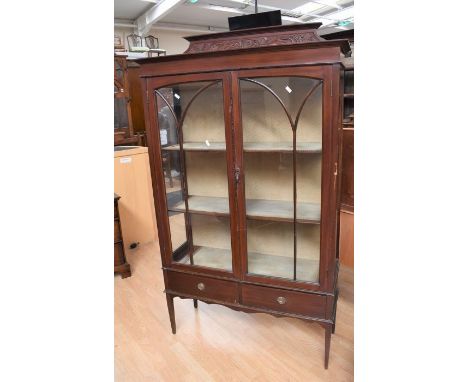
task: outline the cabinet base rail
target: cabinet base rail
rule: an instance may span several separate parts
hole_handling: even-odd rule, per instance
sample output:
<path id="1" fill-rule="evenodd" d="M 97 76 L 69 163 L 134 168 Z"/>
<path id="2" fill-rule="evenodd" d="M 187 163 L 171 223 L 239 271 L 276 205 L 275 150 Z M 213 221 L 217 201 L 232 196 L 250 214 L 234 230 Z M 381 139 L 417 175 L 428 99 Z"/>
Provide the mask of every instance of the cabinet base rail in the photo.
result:
<path id="1" fill-rule="evenodd" d="M 176 296 L 182 299 L 193 299 L 194 307 L 198 309 L 198 300 L 202 301 L 209 304 L 216 304 L 225 306 L 231 309 L 248 313 L 265 313 L 277 317 L 290 317 L 305 320 L 311 322 L 315 322 L 320 325 L 325 329 L 324 369 L 328 369 L 329 357 L 330 350 L 331 336 L 335 331 L 335 327 L 336 305 L 338 297 L 338 294 L 336 294 L 334 306 L 333 319 L 331 320 L 312 317 L 291 313 L 283 312 L 262 308 L 247 306 L 240 303 L 234 303 L 216 300 L 198 296 L 176 292 L 166 289 L 165 291 L 170 321 L 171 325 L 172 333 L 176 335 L 176 327 L 174 303 L 173 301 Z"/>

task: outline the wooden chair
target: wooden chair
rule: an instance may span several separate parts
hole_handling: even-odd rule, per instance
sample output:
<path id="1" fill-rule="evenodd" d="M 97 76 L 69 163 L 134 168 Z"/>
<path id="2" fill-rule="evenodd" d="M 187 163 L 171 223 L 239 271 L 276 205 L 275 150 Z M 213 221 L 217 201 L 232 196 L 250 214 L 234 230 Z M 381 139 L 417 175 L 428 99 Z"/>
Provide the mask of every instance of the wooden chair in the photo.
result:
<path id="1" fill-rule="evenodd" d="M 155 52 L 159 57 L 162 53 L 162 55 L 166 55 L 166 50 L 162 49 L 159 48 L 159 39 L 151 35 L 146 35 L 145 40 L 146 45 L 149 49 L 149 55 L 151 55 Z"/>
<path id="2" fill-rule="evenodd" d="M 127 37 L 128 47 L 130 52 L 143 53 L 148 53 L 148 58 L 149 56 L 149 48 L 145 46 L 143 46 L 143 38 L 140 36 L 136 34 L 129 34 Z"/>

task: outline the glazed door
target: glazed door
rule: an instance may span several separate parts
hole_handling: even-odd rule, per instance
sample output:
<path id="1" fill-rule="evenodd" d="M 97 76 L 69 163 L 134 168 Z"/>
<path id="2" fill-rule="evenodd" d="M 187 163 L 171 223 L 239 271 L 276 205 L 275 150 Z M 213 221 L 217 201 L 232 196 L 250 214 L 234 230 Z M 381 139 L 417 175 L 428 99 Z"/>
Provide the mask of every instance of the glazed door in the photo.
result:
<path id="1" fill-rule="evenodd" d="M 158 168 L 158 200 L 167 214 L 158 214 L 158 227 L 165 240 L 160 241 L 164 245 L 165 263 L 173 268 L 198 269 L 206 273 L 220 274 L 233 273 L 236 247 L 235 231 L 236 220 L 231 208 L 233 201 L 233 179 L 232 138 L 230 124 L 230 89 L 226 74 L 207 74 L 203 75 L 183 75 L 172 78 L 152 79 L 148 81 L 148 89 L 152 97 L 152 104 L 149 105 L 152 146 L 157 147 L 155 160 Z"/>
<path id="2" fill-rule="evenodd" d="M 233 74 L 233 92 L 238 95 L 236 129 L 238 133 L 237 143 L 241 146 L 237 153 L 243 176 L 238 188 L 238 198 L 242 201 L 240 209 L 242 268 L 243 278 L 250 281 L 291 286 L 292 282 L 298 287 L 308 289 L 319 289 L 325 283 L 327 236 L 324 227 L 329 224 L 330 204 L 327 197 L 336 185 L 336 178 L 333 173 L 332 138 L 330 73 L 326 67 L 308 67 L 241 71 Z"/>

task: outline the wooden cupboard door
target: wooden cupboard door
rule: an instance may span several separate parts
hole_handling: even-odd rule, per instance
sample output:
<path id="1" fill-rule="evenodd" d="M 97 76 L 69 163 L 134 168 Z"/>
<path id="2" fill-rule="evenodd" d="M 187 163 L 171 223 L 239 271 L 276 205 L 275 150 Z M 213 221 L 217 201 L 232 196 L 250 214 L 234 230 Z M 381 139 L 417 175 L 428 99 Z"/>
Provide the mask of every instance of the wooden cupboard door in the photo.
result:
<path id="1" fill-rule="evenodd" d="M 232 148 L 230 124 L 230 93 L 224 74 L 178 76 L 169 83 L 161 83 L 157 80 L 151 81 L 154 104 L 153 120 L 152 141 L 157 143 L 159 156 L 158 171 L 163 182 L 159 189 L 163 212 L 159 216 L 161 223 L 165 226 L 166 262 L 175 267 L 201 269 L 206 272 L 227 272 L 232 273 L 234 269 L 233 242 L 232 232 L 235 227 L 235 217 L 232 213 L 233 204 L 232 187 Z"/>
<path id="2" fill-rule="evenodd" d="M 322 263 L 329 252 L 324 250 L 322 223 L 333 215 L 328 200 L 330 187 L 335 187 L 332 170 L 337 162 L 330 163 L 333 158 L 332 153 L 330 108 L 331 104 L 331 83 L 328 72 L 320 67 L 309 68 L 285 68 L 241 71 L 233 74 L 233 93 L 238 95 L 237 110 L 239 128 L 236 143 L 242 146 L 238 153 L 243 175 L 238 197 L 242 205 L 239 218 L 241 235 L 242 271 L 246 280 L 279 285 L 295 285 L 308 289 L 317 289 L 325 280 L 325 268 Z"/>

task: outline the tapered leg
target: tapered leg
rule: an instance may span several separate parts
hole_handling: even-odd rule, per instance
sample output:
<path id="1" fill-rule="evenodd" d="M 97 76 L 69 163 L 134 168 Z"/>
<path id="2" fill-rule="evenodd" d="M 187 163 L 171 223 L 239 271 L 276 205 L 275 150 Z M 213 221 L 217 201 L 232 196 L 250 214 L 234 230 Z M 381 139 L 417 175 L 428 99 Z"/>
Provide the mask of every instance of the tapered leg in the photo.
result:
<path id="1" fill-rule="evenodd" d="M 324 365 L 325 369 L 328 369 L 329 356 L 330 350 L 330 344 L 332 331 L 332 327 L 331 326 L 327 326 L 325 330 L 325 358 Z"/>
<path id="2" fill-rule="evenodd" d="M 336 333 L 335 332 L 335 325 L 337 324 L 333 323 L 332 330 L 332 334 Z"/>
<path id="3" fill-rule="evenodd" d="M 174 297 L 172 295 L 166 294 L 167 303 L 170 319 L 172 331 L 173 334 L 176 334 L 176 327 L 175 316 L 174 305 L 173 301 Z"/>
<path id="4" fill-rule="evenodd" d="M 198 308 L 198 300 L 196 299 L 193 300 L 194 306 L 194 308 Z"/>

